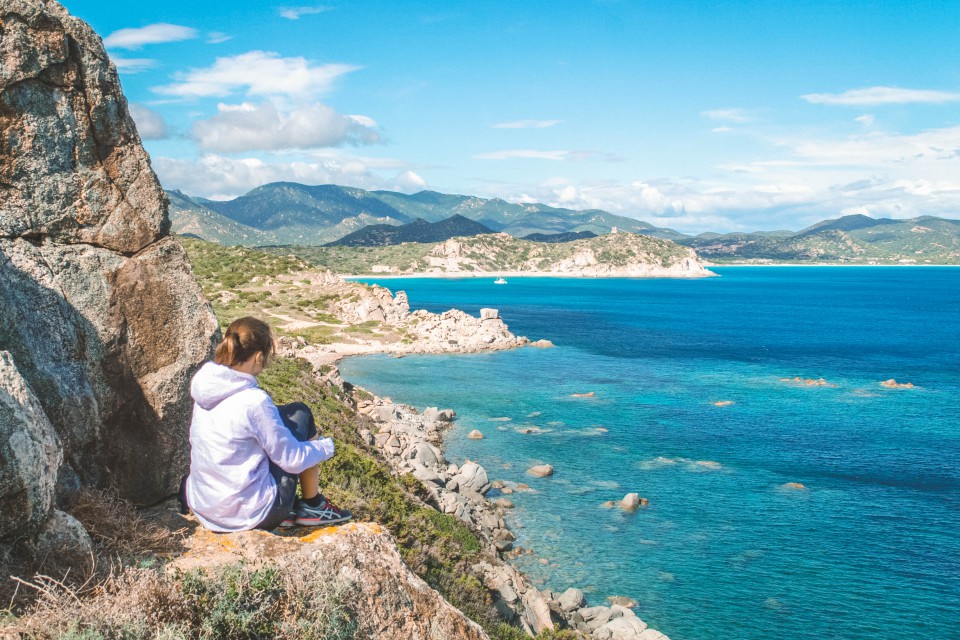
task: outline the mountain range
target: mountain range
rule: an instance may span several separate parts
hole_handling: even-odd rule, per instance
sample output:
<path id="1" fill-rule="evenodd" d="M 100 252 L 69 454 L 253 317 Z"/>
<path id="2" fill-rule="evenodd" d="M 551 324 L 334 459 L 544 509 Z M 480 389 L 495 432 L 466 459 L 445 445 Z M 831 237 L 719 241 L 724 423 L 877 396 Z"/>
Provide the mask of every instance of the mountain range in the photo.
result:
<path id="1" fill-rule="evenodd" d="M 370 225 L 327 244 L 324 246 L 384 246 L 400 244 L 407 242 L 428 243 L 441 242 L 454 237 L 463 237 L 494 233 L 494 231 L 482 224 L 458 214 L 446 219 L 432 223 L 419 218 L 408 224 L 396 226 L 387 224 Z"/>
<path id="2" fill-rule="evenodd" d="M 458 215 L 482 224 L 490 230 L 520 237 L 533 233 L 549 234 L 586 231 L 598 234 L 609 233 L 612 228 L 668 239 L 685 237 L 676 231 L 656 227 L 645 222 L 599 210 L 576 210 L 552 207 L 538 203 L 516 204 L 502 200 L 424 191 L 414 194 L 366 190 L 335 185 L 308 186 L 296 183 L 280 182 L 261 186 L 233 200 L 215 201 L 186 195 L 178 191 L 168 191 L 171 219 L 175 233 L 196 236 L 213 241 L 250 246 L 286 244 L 321 245 L 335 241 L 368 225 L 383 224 L 397 226 L 411 223 L 417 219 L 433 223 Z"/>
<path id="3" fill-rule="evenodd" d="M 518 238 L 532 236 L 541 241 L 562 234 L 588 233 L 603 235 L 615 229 L 671 240 L 694 249 L 701 257 L 714 263 L 833 262 L 854 264 L 889 263 L 960 264 L 960 220 L 923 216 L 905 220 L 879 219 L 857 214 L 826 220 L 799 231 L 772 231 L 689 235 L 597 209 L 577 211 L 535 203 L 512 203 L 502 200 L 427 191 L 411 194 L 328 185 L 311 186 L 287 182 L 266 184 L 230 201 L 212 201 L 169 190 L 171 220 L 174 232 L 230 245 L 298 245 L 317 246 L 335 242 L 372 246 L 402 242 L 438 242 L 450 236 L 502 232 Z"/>

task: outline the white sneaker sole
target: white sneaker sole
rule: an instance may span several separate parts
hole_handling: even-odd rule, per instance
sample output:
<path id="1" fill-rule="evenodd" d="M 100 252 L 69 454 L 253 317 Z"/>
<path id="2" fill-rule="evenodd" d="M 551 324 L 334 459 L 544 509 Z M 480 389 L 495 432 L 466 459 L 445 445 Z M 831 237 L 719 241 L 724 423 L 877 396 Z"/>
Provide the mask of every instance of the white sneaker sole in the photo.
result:
<path id="1" fill-rule="evenodd" d="M 334 519 L 312 518 L 296 518 L 296 525 L 309 526 L 330 525 L 343 523 L 350 520 L 352 516 L 343 517 Z"/>

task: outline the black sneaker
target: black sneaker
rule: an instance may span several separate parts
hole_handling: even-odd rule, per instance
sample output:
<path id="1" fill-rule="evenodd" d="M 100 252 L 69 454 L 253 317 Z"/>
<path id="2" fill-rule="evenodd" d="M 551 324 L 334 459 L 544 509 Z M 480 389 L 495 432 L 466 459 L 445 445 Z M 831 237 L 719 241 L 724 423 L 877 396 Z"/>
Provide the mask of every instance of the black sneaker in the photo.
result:
<path id="1" fill-rule="evenodd" d="M 310 526 L 331 525 L 346 522 L 352 518 L 352 514 L 349 510 L 340 509 L 334 505 L 324 497 L 320 505 L 316 507 L 312 507 L 301 501 L 297 504 L 295 523 L 299 525 Z"/>
<path id="2" fill-rule="evenodd" d="M 288 516 L 279 524 L 279 527 L 284 528 L 289 528 L 295 526 L 296 520 L 297 515 L 296 510 L 292 510 Z"/>

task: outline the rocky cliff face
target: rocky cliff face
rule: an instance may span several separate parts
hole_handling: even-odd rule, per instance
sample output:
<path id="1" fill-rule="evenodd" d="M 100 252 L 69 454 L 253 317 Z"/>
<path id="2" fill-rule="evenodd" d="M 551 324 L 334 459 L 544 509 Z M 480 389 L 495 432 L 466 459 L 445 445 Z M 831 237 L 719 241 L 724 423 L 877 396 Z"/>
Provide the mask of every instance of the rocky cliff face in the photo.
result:
<path id="1" fill-rule="evenodd" d="M 0 435 L 9 437 L 10 446 L 0 446 L 0 542 L 34 535 L 53 521 L 53 486 L 61 499 L 80 486 L 113 486 L 124 496 L 139 502 L 155 501 L 173 492 L 188 463 L 189 378 L 209 355 L 217 329 L 216 321 L 192 275 L 182 247 L 167 235 L 167 202 L 142 147 L 113 67 L 97 34 L 55 2 L 35 0 L 1 0 L 0 5 L 0 293 Z"/>
<path id="2" fill-rule="evenodd" d="M 261 531 L 250 531 L 220 536 L 198 528 L 187 540 L 188 551 L 171 563 L 173 570 L 211 570 L 218 566 L 242 560 L 253 565 L 269 563 L 289 575 L 310 572 L 329 583 L 336 581 L 349 586 L 359 625 L 353 637 L 386 640 L 486 640 L 487 636 L 480 627 L 451 605 L 404 564 L 392 537 L 375 523 L 350 523 L 337 527 L 321 528 L 302 536 L 292 535 L 280 536 Z"/>

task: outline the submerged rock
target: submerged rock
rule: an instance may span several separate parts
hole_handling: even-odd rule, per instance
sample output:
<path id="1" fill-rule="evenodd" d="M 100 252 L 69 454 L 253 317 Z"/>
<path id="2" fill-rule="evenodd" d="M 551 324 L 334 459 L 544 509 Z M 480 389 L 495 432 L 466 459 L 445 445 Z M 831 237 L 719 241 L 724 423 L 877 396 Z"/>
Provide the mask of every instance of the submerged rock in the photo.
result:
<path id="1" fill-rule="evenodd" d="M 891 378 L 880 383 L 880 385 L 888 388 L 903 389 L 910 389 L 915 388 L 915 385 L 910 382 L 898 383 L 896 379 Z"/>
<path id="2" fill-rule="evenodd" d="M 551 465 L 547 464 L 543 465 L 536 465 L 532 467 L 527 470 L 527 474 L 536 477 L 545 477 L 553 475 L 554 469 Z M 520 488 L 518 484 L 518 488 Z"/>
<path id="3" fill-rule="evenodd" d="M 470 439 L 479 440 L 484 438 L 484 435 L 478 430 L 473 430 L 468 433 L 467 437 Z"/>

